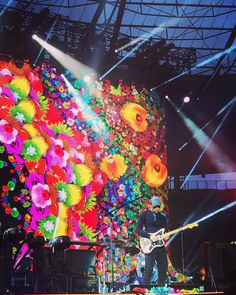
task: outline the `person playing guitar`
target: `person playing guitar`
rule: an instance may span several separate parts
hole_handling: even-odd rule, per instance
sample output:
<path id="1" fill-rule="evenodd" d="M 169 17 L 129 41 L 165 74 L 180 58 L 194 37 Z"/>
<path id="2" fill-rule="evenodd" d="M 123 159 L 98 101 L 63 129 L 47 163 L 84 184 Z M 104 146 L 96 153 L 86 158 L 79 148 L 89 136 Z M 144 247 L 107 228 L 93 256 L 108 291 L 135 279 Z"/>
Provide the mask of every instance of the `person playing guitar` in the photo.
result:
<path id="1" fill-rule="evenodd" d="M 143 284 L 150 284 L 150 282 L 152 275 L 153 268 L 156 261 L 158 270 L 158 275 L 157 284 L 164 285 L 166 281 L 168 263 L 167 256 L 166 247 L 165 249 L 164 243 L 159 243 L 160 240 L 160 236 L 155 233 L 163 228 L 166 232 L 167 226 L 167 219 L 166 215 L 161 212 L 160 213 L 160 209 L 162 204 L 161 197 L 153 196 L 150 201 L 150 207 L 148 210 L 141 212 L 141 213 L 137 222 L 136 229 L 136 233 L 141 237 L 145 238 L 151 241 L 151 244 L 155 245 L 156 242 L 160 244 L 158 246 L 154 246 L 151 250 L 145 253 L 145 267 L 143 275 Z"/>

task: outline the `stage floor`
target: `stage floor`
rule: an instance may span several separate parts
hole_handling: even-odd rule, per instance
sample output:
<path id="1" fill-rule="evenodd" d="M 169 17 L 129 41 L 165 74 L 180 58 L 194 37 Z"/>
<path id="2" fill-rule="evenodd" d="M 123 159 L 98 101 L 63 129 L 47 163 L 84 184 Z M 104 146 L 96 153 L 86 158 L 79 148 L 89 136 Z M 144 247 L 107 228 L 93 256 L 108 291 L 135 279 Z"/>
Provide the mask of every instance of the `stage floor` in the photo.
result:
<path id="1" fill-rule="evenodd" d="M 67 294 L 80 295 L 89 295 L 93 294 L 95 295 L 99 295 L 99 293 L 95 294 L 96 293 L 60 293 L 62 294 L 54 293 L 55 294 L 49 293 L 47 294 L 43 293 L 33 294 L 26 293 L 21 295 L 63 295 Z M 181 295 L 198 295 L 202 294 L 203 295 L 208 295 L 212 294 L 213 295 L 224 294 L 224 292 L 199 292 L 197 293 L 181 293 Z M 120 293 L 107 293 L 102 295 L 106 295 L 115 294 L 132 295 L 137 295 L 137 293 L 122 293 L 118 292 Z M 177 295 L 177 293 L 171 293 L 167 295 Z"/>

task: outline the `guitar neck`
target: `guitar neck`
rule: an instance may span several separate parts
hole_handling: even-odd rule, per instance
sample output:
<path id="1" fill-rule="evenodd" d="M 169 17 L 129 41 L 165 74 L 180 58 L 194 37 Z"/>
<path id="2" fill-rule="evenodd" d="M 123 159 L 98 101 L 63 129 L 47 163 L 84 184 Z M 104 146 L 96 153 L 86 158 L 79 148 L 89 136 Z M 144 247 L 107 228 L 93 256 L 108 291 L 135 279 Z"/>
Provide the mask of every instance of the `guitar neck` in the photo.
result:
<path id="1" fill-rule="evenodd" d="M 170 231 L 161 235 L 162 238 L 165 238 L 170 236 L 178 232 L 186 229 L 190 227 L 187 225 L 182 227 L 181 227 L 177 229 Z"/>

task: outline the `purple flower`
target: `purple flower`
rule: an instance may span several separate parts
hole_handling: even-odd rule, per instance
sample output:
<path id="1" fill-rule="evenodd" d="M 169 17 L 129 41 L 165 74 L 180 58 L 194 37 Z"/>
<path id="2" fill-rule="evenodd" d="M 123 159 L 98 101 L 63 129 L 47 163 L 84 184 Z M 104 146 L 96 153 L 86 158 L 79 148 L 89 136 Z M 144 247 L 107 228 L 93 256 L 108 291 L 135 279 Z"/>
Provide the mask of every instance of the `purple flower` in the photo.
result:
<path id="1" fill-rule="evenodd" d="M 16 136 L 16 140 L 9 144 L 5 144 L 6 148 L 8 154 L 18 154 L 18 156 L 21 152 L 23 147 L 23 140 L 21 138 L 17 137 Z"/>
<path id="2" fill-rule="evenodd" d="M 44 178 L 43 176 L 36 173 L 30 173 L 25 182 L 25 183 L 29 190 L 31 190 L 33 186 L 38 184 L 39 183 L 44 184 Z"/>

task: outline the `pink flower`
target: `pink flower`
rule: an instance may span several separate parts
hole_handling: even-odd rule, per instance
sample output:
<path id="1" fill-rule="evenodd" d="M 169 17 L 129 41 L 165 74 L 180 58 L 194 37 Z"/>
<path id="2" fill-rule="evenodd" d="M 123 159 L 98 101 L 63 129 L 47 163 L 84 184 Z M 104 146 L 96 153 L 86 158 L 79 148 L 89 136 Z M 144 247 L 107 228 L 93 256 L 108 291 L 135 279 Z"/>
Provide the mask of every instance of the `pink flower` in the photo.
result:
<path id="1" fill-rule="evenodd" d="M 46 206 L 50 206 L 51 204 L 51 200 L 49 192 L 49 188 L 48 185 L 43 184 L 39 183 L 32 187 L 31 194 L 32 201 L 35 205 L 37 207 L 45 208 Z"/>
<path id="2" fill-rule="evenodd" d="M 69 157 L 69 156 L 68 152 L 63 149 L 63 143 L 62 141 L 57 139 L 53 139 L 54 144 L 52 146 L 48 153 L 47 158 L 49 157 L 51 166 L 57 166 L 64 167 L 67 165 L 67 161 Z"/>
<path id="3" fill-rule="evenodd" d="M 5 144 L 10 144 L 16 140 L 16 137 L 18 133 L 18 131 L 9 124 L 8 123 L 8 122 L 4 120 L 0 120 L 0 141 Z"/>

